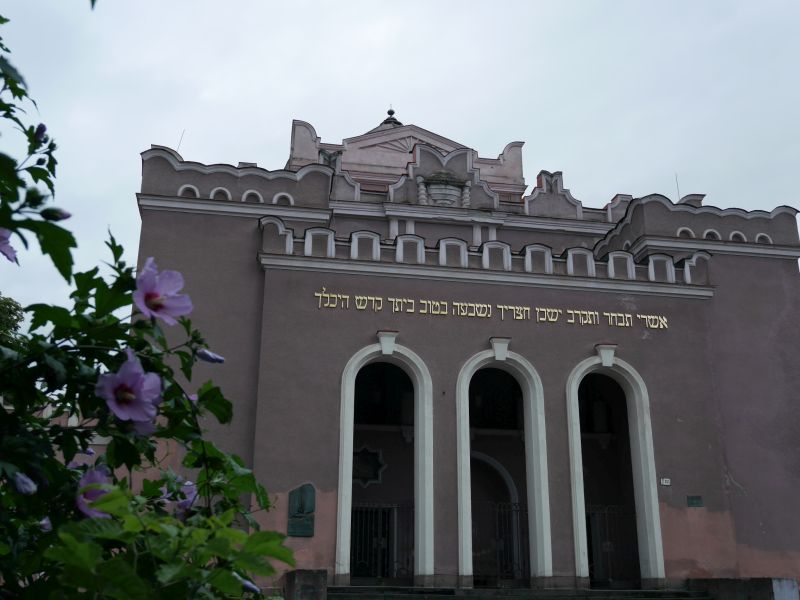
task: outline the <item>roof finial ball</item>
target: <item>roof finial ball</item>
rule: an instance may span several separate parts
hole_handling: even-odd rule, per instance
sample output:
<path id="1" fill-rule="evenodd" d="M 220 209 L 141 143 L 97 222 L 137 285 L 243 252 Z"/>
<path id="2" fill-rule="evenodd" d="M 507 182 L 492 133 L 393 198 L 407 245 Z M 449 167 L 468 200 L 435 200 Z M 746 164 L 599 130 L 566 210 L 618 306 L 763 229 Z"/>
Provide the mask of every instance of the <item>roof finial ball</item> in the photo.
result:
<path id="1" fill-rule="evenodd" d="M 384 125 L 391 127 L 398 127 L 404 125 L 394 117 L 395 112 L 391 106 L 387 112 L 388 116 L 382 123 L 382 127 Z"/>

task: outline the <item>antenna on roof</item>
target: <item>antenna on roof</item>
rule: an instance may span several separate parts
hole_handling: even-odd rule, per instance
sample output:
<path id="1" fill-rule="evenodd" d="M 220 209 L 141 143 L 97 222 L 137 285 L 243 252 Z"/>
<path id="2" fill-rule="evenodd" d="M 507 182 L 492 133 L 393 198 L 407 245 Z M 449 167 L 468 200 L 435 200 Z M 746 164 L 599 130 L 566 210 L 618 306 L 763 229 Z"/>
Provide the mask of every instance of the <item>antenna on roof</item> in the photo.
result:
<path id="1" fill-rule="evenodd" d="M 681 197 L 678 180 L 678 175 L 676 171 L 675 173 L 675 180 L 677 192 L 677 201 L 679 202 L 681 198 Z"/>
<path id="2" fill-rule="evenodd" d="M 186 130 L 184 129 L 183 128 L 176 150 L 176 152 L 179 152 L 182 141 Z"/>

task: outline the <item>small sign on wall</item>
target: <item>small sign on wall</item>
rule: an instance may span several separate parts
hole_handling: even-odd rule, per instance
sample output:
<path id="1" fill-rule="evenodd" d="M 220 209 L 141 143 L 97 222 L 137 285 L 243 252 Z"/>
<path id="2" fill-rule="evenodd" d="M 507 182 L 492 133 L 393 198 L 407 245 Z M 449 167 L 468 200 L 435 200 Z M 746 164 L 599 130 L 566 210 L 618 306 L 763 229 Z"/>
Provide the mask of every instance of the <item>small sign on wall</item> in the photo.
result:
<path id="1" fill-rule="evenodd" d="M 698 495 L 687 495 L 687 507 L 703 507 L 704 505 L 702 496 Z"/>
<path id="2" fill-rule="evenodd" d="M 665 477 L 660 479 L 660 485 L 663 486 L 671 486 L 671 479 Z"/>

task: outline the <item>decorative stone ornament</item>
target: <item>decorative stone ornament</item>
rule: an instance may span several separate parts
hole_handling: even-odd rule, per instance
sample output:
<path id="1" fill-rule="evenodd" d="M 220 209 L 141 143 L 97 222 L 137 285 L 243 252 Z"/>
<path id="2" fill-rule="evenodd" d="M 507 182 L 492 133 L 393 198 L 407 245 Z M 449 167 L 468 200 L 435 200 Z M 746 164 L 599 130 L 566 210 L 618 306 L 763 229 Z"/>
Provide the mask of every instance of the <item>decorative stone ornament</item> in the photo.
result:
<path id="1" fill-rule="evenodd" d="M 362 487 L 366 487 L 371 484 L 380 484 L 382 479 L 382 474 L 387 465 L 382 461 L 382 452 L 379 450 L 372 450 L 365 446 L 353 453 L 353 481 L 360 483 Z"/>

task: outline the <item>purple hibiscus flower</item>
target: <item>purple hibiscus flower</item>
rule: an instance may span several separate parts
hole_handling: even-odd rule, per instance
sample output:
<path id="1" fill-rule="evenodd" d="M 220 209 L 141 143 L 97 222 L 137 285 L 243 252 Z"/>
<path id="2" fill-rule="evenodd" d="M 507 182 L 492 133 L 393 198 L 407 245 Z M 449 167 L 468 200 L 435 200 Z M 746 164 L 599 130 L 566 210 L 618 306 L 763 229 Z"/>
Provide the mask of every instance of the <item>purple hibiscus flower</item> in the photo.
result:
<path id="1" fill-rule="evenodd" d="M 97 396 L 105 399 L 110 409 L 120 420 L 139 422 L 153 421 L 157 413 L 157 407 L 161 400 L 161 382 L 159 376 L 153 373 L 145 373 L 139 361 L 131 349 L 127 349 L 128 360 L 122 365 L 117 373 L 107 373 L 100 375 L 95 390 Z"/>
<path id="2" fill-rule="evenodd" d="M 76 498 L 76 505 L 79 511 L 89 518 L 111 518 L 108 514 L 99 510 L 90 507 L 89 504 L 97 500 L 108 492 L 102 489 L 92 489 L 84 490 L 83 488 L 92 484 L 109 484 L 111 483 L 107 469 L 104 467 L 99 467 L 95 469 L 90 469 L 86 471 L 79 481 L 78 486 L 78 494 Z"/>
<path id="3" fill-rule="evenodd" d="M 190 481 L 185 481 L 181 487 L 181 491 L 184 496 L 184 498 L 178 501 L 176 505 L 175 516 L 180 519 L 184 520 L 195 501 L 197 496 L 197 485 Z"/>
<path id="4" fill-rule="evenodd" d="M 0 254 L 3 254 L 10 262 L 18 262 L 15 249 L 11 246 L 10 241 L 11 231 L 4 228 L 0 228 Z"/>
<path id="5" fill-rule="evenodd" d="M 161 317 L 169 326 L 177 323 L 176 318 L 190 313 L 193 307 L 189 295 L 177 293 L 184 287 L 184 281 L 182 276 L 178 271 L 166 270 L 159 273 L 153 257 L 149 257 L 146 261 L 137 278 L 137 288 L 133 295 L 133 300 L 140 311 L 147 317 Z"/>

